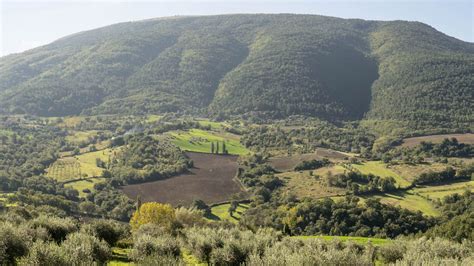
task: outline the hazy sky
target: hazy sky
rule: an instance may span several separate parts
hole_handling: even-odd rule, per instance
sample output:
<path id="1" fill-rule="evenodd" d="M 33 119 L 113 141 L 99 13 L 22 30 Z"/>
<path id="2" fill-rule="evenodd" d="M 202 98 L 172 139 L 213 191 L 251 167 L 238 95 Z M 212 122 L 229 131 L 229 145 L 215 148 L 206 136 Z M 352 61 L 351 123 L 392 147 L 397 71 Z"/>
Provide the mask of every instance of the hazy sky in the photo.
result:
<path id="1" fill-rule="evenodd" d="M 239 13 L 289 13 L 316 14 L 348 18 L 358 18 L 380 20 L 394 20 L 398 19 L 424 22 L 449 35 L 470 42 L 474 42 L 474 0 L 387 0 L 327 0 L 323 1 L 315 0 L 285 0 L 239 0 L 210 0 L 206 1 L 194 0 L 152 0 L 132 1 L 104 0 L 100 1 L 82 0 L 52 0 L 48 1 L 40 0 L 0 0 L 0 56 L 25 50 L 49 43 L 63 36 L 119 22 L 131 21 L 163 16 L 186 15 L 201 15 Z"/>

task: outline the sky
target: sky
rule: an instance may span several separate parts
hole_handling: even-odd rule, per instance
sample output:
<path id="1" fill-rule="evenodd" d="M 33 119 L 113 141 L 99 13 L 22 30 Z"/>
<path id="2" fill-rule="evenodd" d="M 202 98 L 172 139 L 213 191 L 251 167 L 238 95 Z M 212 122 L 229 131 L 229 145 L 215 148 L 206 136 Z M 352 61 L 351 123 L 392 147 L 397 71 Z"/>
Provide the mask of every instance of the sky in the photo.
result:
<path id="1" fill-rule="evenodd" d="M 242 13 L 281 13 L 314 14 L 332 16 L 344 18 L 357 18 L 375 20 L 401 20 L 418 21 L 426 23 L 446 34 L 468 42 L 474 42 L 474 0 L 323 0 L 183 0 L 141 0 L 137 1 L 123 0 L 103 0 L 99 1 L 83 0 L 0 0 L 0 56 L 20 52 L 49 43 L 57 39 L 74 33 L 120 22 L 133 21 L 164 16 L 229 14 Z"/>

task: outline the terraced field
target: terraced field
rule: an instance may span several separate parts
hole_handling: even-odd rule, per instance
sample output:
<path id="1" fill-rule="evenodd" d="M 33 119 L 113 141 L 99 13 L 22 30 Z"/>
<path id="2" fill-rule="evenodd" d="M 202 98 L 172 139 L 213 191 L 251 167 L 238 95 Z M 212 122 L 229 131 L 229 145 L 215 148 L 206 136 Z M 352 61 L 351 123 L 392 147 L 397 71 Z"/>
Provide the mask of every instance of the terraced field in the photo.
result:
<path id="1" fill-rule="evenodd" d="M 430 199 L 441 199 L 446 196 L 451 195 L 456 193 L 461 194 L 467 190 L 474 191 L 474 181 L 467 181 L 463 182 L 458 182 L 450 184 L 437 186 L 433 186 L 418 188 L 413 189 L 413 191 L 421 195 Z"/>
<path id="2" fill-rule="evenodd" d="M 211 153 L 211 143 L 219 142 L 220 150 L 222 152 L 222 143 L 225 141 L 226 148 L 229 154 L 238 155 L 243 155 L 251 152 L 243 146 L 239 141 L 239 136 L 228 133 L 220 133 L 211 131 L 207 131 L 198 129 L 192 129 L 188 131 L 183 131 L 173 132 L 169 134 L 171 138 L 172 143 L 176 145 L 185 151 L 197 152 L 206 153 Z"/>

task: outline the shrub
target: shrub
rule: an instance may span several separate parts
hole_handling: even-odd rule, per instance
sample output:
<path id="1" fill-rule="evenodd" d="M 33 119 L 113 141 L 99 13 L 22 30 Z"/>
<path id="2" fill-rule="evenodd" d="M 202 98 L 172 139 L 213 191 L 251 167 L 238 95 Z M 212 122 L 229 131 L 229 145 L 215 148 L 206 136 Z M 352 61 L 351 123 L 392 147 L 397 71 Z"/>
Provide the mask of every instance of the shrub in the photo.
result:
<path id="1" fill-rule="evenodd" d="M 83 226 L 82 231 L 88 234 L 93 235 L 107 242 L 110 246 L 114 246 L 116 242 L 120 239 L 128 236 L 128 232 L 129 230 L 127 225 L 111 220 L 96 220 L 92 222 Z"/>
<path id="2" fill-rule="evenodd" d="M 175 210 L 176 220 L 180 225 L 185 227 L 200 226 L 204 225 L 208 222 L 203 218 L 203 211 L 202 211 L 195 209 L 189 209 L 182 207 L 179 208 Z"/>
<path id="3" fill-rule="evenodd" d="M 20 265 L 30 266 L 31 265 L 66 265 L 67 263 L 66 255 L 62 250 L 56 243 L 37 241 L 32 246 L 27 256 L 20 259 L 18 263 Z"/>
<path id="4" fill-rule="evenodd" d="M 63 251 L 67 255 L 67 259 L 69 264 L 78 265 L 84 265 L 93 264 L 94 262 L 101 263 L 105 263 L 111 256 L 111 252 L 110 248 L 106 242 L 95 237 L 84 233 L 76 232 L 68 235 L 66 240 L 62 243 L 61 247 Z"/>
<path id="5" fill-rule="evenodd" d="M 145 257 L 156 255 L 161 256 L 171 256 L 176 257 L 180 256 L 180 247 L 178 243 L 177 239 L 169 235 L 163 235 L 159 237 L 155 237 L 148 235 L 143 235 L 138 237 L 134 244 L 133 250 L 130 256 L 136 261 L 141 261 Z"/>
<path id="6" fill-rule="evenodd" d="M 20 257 L 24 255 L 28 252 L 28 246 L 29 242 L 27 236 L 26 238 L 23 232 L 9 223 L 0 223 L 0 263 L 9 265 L 10 264 L 14 264 L 16 258 Z"/>
<path id="7" fill-rule="evenodd" d="M 176 219 L 175 216 L 175 212 L 172 206 L 168 204 L 162 204 L 154 202 L 150 202 L 148 203 L 144 203 L 133 215 L 130 221 L 130 223 L 133 229 L 137 229 L 142 225 L 150 223 L 155 224 L 171 229 L 172 226 Z"/>
<path id="8" fill-rule="evenodd" d="M 37 218 L 31 221 L 31 227 L 36 228 L 41 227 L 46 229 L 48 233 L 51 237 L 53 239 L 58 243 L 64 240 L 68 234 L 77 231 L 77 227 L 75 222 L 70 218 L 47 217 L 47 216 L 42 215 Z"/>

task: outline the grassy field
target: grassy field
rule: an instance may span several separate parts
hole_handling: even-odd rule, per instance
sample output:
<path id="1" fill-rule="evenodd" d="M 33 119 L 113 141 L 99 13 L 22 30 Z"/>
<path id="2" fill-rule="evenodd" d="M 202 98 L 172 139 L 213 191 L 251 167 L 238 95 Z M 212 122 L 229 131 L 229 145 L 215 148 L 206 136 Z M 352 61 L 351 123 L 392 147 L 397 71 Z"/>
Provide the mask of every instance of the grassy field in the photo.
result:
<path id="1" fill-rule="evenodd" d="M 319 198 L 328 196 L 345 195 L 346 190 L 342 188 L 327 186 L 326 178 L 329 173 L 333 174 L 339 174 L 347 171 L 344 167 L 337 165 L 328 167 L 324 167 L 313 171 L 313 175 L 311 176 L 309 171 L 296 171 L 281 173 L 276 175 L 284 182 L 284 186 L 281 188 L 285 194 L 291 194 L 301 199 L 306 197 L 313 198 Z"/>
<path id="2" fill-rule="evenodd" d="M 230 126 L 227 123 L 223 122 L 218 122 L 212 121 L 205 119 L 197 119 L 197 122 L 202 126 L 210 126 L 212 130 L 218 130 L 222 129 L 226 126 Z"/>
<path id="3" fill-rule="evenodd" d="M 417 165 L 405 164 L 391 165 L 389 169 L 398 174 L 406 180 L 412 183 L 413 179 L 423 173 L 430 172 L 428 171 L 433 171 L 438 172 L 444 170 L 447 166 L 446 164 L 438 163 L 424 163 L 422 164 L 415 164 Z"/>
<path id="4" fill-rule="evenodd" d="M 321 239 L 329 241 L 337 240 L 345 242 L 351 241 L 357 243 L 362 244 L 366 244 L 370 242 L 372 244 L 376 246 L 378 246 L 389 243 L 392 240 L 388 239 L 377 238 L 363 237 L 341 236 L 293 236 L 292 238 L 304 240 L 319 239 Z"/>
<path id="5" fill-rule="evenodd" d="M 416 195 L 411 191 L 406 192 L 386 193 L 381 196 L 377 195 L 371 197 L 379 198 L 381 201 L 383 203 L 401 207 L 413 211 L 421 211 L 423 214 L 431 216 L 439 216 L 440 212 L 436 209 L 432 202 L 418 195 Z"/>
<path id="6" fill-rule="evenodd" d="M 87 177 L 94 177 L 101 176 L 102 173 L 104 169 L 97 166 L 96 163 L 96 159 L 98 158 L 105 162 L 109 161 L 109 156 L 113 156 L 113 153 L 117 151 L 116 149 L 107 149 L 103 150 L 94 152 L 90 152 L 75 156 L 80 164 L 81 168 L 81 171 L 83 175 L 87 175 Z"/>
<path id="7" fill-rule="evenodd" d="M 230 204 L 226 203 L 227 204 L 223 204 L 217 205 L 211 208 L 211 211 L 213 215 L 217 217 L 221 220 L 227 220 L 233 223 L 238 223 L 242 214 L 249 208 L 249 205 L 240 203 L 238 206 L 237 210 L 233 214 L 231 217 L 228 211 Z"/>
<path id="8" fill-rule="evenodd" d="M 465 190 L 474 191 L 474 181 L 468 181 L 464 182 L 460 182 L 449 184 L 437 186 L 432 186 L 420 188 L 416 188 L 412 190 L 417 193 L 418 193 L 423 196 L 427 197 L 430 199 L 441 199 L 446 196 L 449 195 L 457 193 L 460 194 L 464 193 Z"/>
<path id="9" fill-rule="evenodd" d="M 245 148 L 239 141 L 239 137 L 235 135 L 228 133 L 219 133 L 208 131 L 196 129 L 192 129 L 188 131 L 184 131 L 174 132 L 170 133 L 173 143 L 178 146 L 183 150 L 188 151 L 207 153 L 211 153 L 211 143 L 214 142 L 219 141 L 219 146 L 222 151 L 222 142 L 225 141 L 226 149 L 228 150 L 229 154 L 240 155 L 248 154 L 250 151 Z"/>
<path id="10" fill-rule="evenodd" d="M 408 181 L 403 177 L 394 171 L 388 168 L 386 164 L 380 161 L 369 161 L 364 163 L 356 164 L 352 164 L 350 165 L 359 171 L 364 174 L 373 174 L 382 177 L 390 177 L 390 176 L 394 178 L 399 186 L 403 188 L 404 187 L 408 187 L 411 183 Z"/>
<path id="11" fill-rule="evenodd" d="M 67 137 L 66 135 L 66 141 L 67 141 L 74 144 L 78 144 L 86 142 L 88 142 L 90 138 L 96 135 L 98 131 L 94 130 L 89 130 L 87 131 L 75 131 L 71 132 Z"/>
<path id="12" fill-rule="evenodd" d="M 105 181 L 105 178 L 90 178 L 92 179 L 80 180 L 68 183 L 67 183 L 63 186 L 68 187 L 70 187 L 79 191 L 79 195 L 80 197 L 84 197 L 88 194 L 83 192 L 84 189 L 88 189 L 91 191 L 95 190 L 94 189 L 94 185 L 101 182 Z"/>

